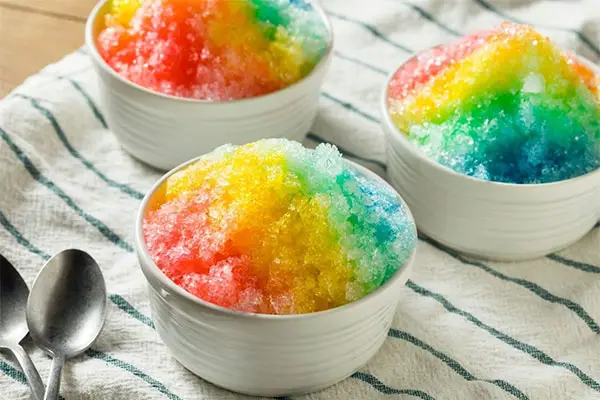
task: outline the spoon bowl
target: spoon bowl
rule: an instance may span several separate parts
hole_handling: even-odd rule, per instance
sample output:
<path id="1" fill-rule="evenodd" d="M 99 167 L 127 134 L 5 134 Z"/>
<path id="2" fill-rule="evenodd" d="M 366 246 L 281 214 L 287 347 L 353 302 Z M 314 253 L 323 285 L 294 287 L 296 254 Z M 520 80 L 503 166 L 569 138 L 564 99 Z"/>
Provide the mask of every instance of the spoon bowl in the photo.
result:
<path id="1" fill-rule="evenodd" d="M 18 272 L 4 256 L 0 255 L 0 346 L 4 343 L 18 343 L 24 339 L 28 332 L 25 312 L 29 290 L 25 282 Z"/>
<path id="2" fill-rule="evenodd" d="M 28 330 L 26 316 L 26 308 L 29 290 L 25 282 L 19 273 L 9 261 L 4 256 L 0 255 L 0 350 L 4 349 L 12 352 L 22 369 L 32 390 L 34 397 L 39 400 L 43 399 L 44 387 L 38 372 L 27 354 L 19 343 L 27 336 Z"/>
<path id="3" fill-rule="evenodd" d="M 58 253 L 45 264 L 35 281 L 28 299 L 26 315 L 30 333 L 33 340 L 44 351 L 54 357 L 47 390 L 44 399 L 54 399 L 58 396 L 62 366 L 65 360 L 77 356 L 89 348 L 99 335 L 103 327 L 106 314 L 107 295 L 105 282 L 101 271 L 95 260 L 88 254 L 80 250 L 70 249 Z"/>

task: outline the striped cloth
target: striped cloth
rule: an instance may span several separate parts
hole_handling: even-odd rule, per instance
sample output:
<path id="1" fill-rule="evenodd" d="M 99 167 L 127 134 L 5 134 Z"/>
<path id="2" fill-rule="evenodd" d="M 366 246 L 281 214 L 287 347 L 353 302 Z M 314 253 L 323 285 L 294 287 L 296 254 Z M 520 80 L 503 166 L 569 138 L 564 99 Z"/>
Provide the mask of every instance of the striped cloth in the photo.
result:
<path id="1" fill-rule="evenodd" d="M 71 246 L 83 248 L 97 258 L 105 273 L 110 293 L 109 317 L 101 337 L 86 354 L 66 364 L 61 394 L 68 399 L 240 399 L 245 397 L 223 391 L 190 374 L 173 359 L 156 334 L 149 311 L 144 282 L 132 248 L 134 218 L 142 196 L 161 174 L 128 157 L 108 130 L 97 96 L 89 58 L 84 48 L 41 71 L 0 102 L 0 251 L 19 268 L 29 285 L 44 262 L 52 253 Z M 419 242 L 417 266 L 405 288 L 388 340 L 371 362 L 344 382 L 318 393 L 295 398 L 316 400 L 325 399 L 600 399 L 599 325 L 600 317 L 600 236 L 598 228 L 568 250 L 535 261 L 509 264 L 476 262 L 440 248 L 423 237 Z M 378 100 L 387 73 L 416 51 L 507 19 L 533 24 L 566 48 L 572 48 L 592 60 L 600 60 L 600 8 L 597 1 L 471 0 L 323 0 L 336 35 L 336 47 L 329 77 L 323 88 L 320 111 L 306 145 L 324 141 L 335 143 L 347 155 L 385 176 L 384 144 L 378 122 Z M 12 360 L 0 359 L 0 399 L 28 399 L 24 377 Z M 26 345 L 44 380 L 48 375 L 50 359 L 30 344 Z"/>

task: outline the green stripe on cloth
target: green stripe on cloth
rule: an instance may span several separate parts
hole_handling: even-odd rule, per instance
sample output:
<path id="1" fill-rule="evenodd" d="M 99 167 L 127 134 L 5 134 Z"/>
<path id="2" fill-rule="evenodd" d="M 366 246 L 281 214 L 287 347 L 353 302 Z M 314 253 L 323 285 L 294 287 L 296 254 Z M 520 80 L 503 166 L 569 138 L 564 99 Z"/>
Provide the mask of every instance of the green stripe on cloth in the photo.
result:
<path id="1" fill-rule="evenodd" d="M 600 334 L 600 327 L 584 308 L 571 300 L 557 296 L 551 293 L 537 284 L 533 282 L 523 279 L 514 278 L 501 273 L 480 262 L 470 260 L 455 251 L 444 247 L 427 237 L 420 235 L 419 239 L 445 253 L 464 264 L 473 266 L 495 277 L 504 281 L 510 282 L 525 288 L 539 297 L 549 302 L 562 305 L 574 313 L 596 334 Z"/>
<path id="2" fill-rule="evenodd" d="M 29 101 L 33 107 L 37 110 L 48 120 L 62 143 L 71 155 L 82 163 L 86 169 L 92 172 L 109 185 L 116 188 L 135 199 L 141 199 L 145 196 L 141 193 L 124 184 L 119 183 L 109 178 L 101 172 L 88 160 L 81 155 L 71 144 L 67 138 L 57 119 L 51 111 L 42 105 L 37 99 L 21 94 L 16 94 L 12 96 Z"/>
<path id="3" fill-rule="evenodd" d="M 326 14 L 330 17 L 355 24 L 359 26 L 368 31 L 376 37 L 402 51 L 406 53 L 412 53 L 415 52 L 406 46 L 395 41 L 389 38 L 375 27 L 369 24 L 356 19 L 351 18 L 325 9 Z"/>
<path id="4" fill-rule="evenodd" d="M 410 8 L 419 14 L 423 18 L 433 23 L 446 32 L 452 35 L 457 36 L 463 35 L 461 33 L 451 28 L 443 23 L 437 19 L 430 13 L 418 6 L 411 3 L 400 1 L 399 3 L 404 5 Z"/>
<path id="5" fill-rule="evenodd" d="M 107 129 L 108 127 L 104 117 L 89 94 L 83 89 L 79 83 L 72 79 L 64 76 L 60 76 L 59 79 L 63 79 L 69 82 L 84 98 L 87 104 L 92 111 L 95 116 L 101 124 L 103 128 Z"/>
<path id="6" fill-rule="evenodd" d="M 14 237 L 16 241 L 24 247 L 30 252 L 41 257 L 42 259 L 46 260 L 50 258 L 50 255 L 39 249 L 30 243 L 12 224 L 0 209 L 0 224 Z"/>
<path id="7" fill-rule="evenodd" d="M 0 371 L 1 371 L 6 375 L 12 379 L 23 384 L 27 384 L 27 380 L 26 377 L 23 372 L 15 368 L 11 365 L 4 361 L 0 360 Z"/>
<path id="8" fill-rule="evenodd" d="M 569 371 L 579 378 L 580 381 L 595 391 L 600 392 L 600 384 L 573 364 L 566 362 L 562 362 L 556 361 L 548 355 L 535 347 L 517 340 L 506 334 L 484 323 L 471 314 L 463 310 L 459 309 L 441 295 L 426 289 L 409 280 L 406 285 L 415 292 L 419 294 L 430 298 L 438 302 L 448 311 L 463 317 L 478 327 L 486 331 L 503 342 L 516 349 L 529 355 L 541 363 L 549 366 L 558 367 Z"/>
<path id="9" fill-rule="evenodd" d="M 114 293 L 109 295 L 109 299 L 118 307 L 123 311 L 144 324 L 153 329 L 155 329 L 155 326 L 151 318 L 146 316 L 141 313 L 126 300 L 120 295 Z"/>
<path id="10" fill-rule="evenodd" d="M 375 389 L 380 392 L 387 395 L 400 394 L 411 395 L 409 396 L 417 397 L 424 400 L 435 400 L 433 397 L 424 392 L 420 390 L 408 389 L 398 389 L 390 387 L 384 384 L 377 378 L 373 375 L 361 372 L 356 372 L 350 377 L 369 384 Z"/>
<path id="11" fill-rule="evenodd" d="M 37 168 L 25 154 L 2 128 L 0 128 L 0 136 L 10 148 L 33 178 L 53 192 L 81 217 L 93 226 L 111 242 L 129 253 L 133 252 L 133 247 L 109 228 L 101 221 L 82 210 L 69 196 L 52 181 L 41 173 Z"/>
<path id="12" fill-rule="evenodd" d="M 20 383 L 24 385 L 28 385 L 27 379 L 23 372 L 22 372 L 11 365 L 1 360 L 0 361 L 0 371 L 15 381 Z M 59 400 L 66 400 L 61 394 L 58 397 Z"/>
<path id="13" fill-rule="evenodd" d="M 321 92 L 321 96 L 330 100 L 340 105 L 344 108 L 372 122 L 379 123 L 379 119 L 375 117 L 370 114 L 360 110 L 350 103 L 342 100 L 328 93 L 323 91 Z"/>
<path id="14" fill-rule="evenodd" d="M 90 357 L 104 361 L 105 363 L 122 369 L 141 379 L 158 391 L 172 400 L 183 400 L 181 398 L 170 391 L 164 384 L 144 373 L 132 364 L 114 358 L 105 353 L 90 349 L 84 353 Z"/>
<path id="15" fill-rule="evenodd" d="M 358 65 L 360 65 L 365 68 L 369 69 L 379 74 L 386 75 L 387 73 L 386 71 L 382 69 L 371 64 L 350 56 L 343 54 L 335 49 L 334 53 L 334 56 L 339 58 L 343 60 L 349 61 Z"/>
<path id="16" fill-rule="evenodd" d="M 430 353 L 447 365 L 459 375 L 468 381 L 475 381 L 489 383 L 497 386 L 506 392 L 521 400 L 527 400 L 528 398 L 524 393 L 511 384 L 503 380 L 490 380 L 477 378 L 456 361 L 444 353 L 435 349 L 431 346 L 407 332 L 394 328 L 389 331 L 388 336 L 395 338 L 404 340 Z"/>
<path id="17" fill-rule="evenodd" d="M 553 255 L 546 256 L 550 259 L 561 264 L 575 268 L 585 272 L 596 273 L 600 273 L 600 267 L 591 264 L 573 260 L 560 256 L 556 254 L 551 254 Z"/>

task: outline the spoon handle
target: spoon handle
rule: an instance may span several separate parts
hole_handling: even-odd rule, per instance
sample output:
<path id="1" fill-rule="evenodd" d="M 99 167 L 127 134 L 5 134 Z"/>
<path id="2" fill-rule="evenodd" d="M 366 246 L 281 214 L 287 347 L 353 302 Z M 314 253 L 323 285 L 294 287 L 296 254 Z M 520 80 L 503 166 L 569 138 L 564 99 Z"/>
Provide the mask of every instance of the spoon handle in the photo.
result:
<path id="1" fill-rule="evenodd" d="M 20 365 L 22 370 L 26 377 L 33 394 L 33 395 L 36 400 L 42 400 L 44 395 L 44 386 L 40 376 L 37 370 L 30 357 L 20 345 L 12 346 L 10 349 L 13 354 Z"/>
<path id="2" fill-rule="evenodd" d="M 65 360 L 64 356 L 59 355 L 54 357 L 49 375 L 48 383 L 45 394 L 44 400 L 57 400 L 59 393 L 61 381 L 61 376 L 62 370 Z"/>

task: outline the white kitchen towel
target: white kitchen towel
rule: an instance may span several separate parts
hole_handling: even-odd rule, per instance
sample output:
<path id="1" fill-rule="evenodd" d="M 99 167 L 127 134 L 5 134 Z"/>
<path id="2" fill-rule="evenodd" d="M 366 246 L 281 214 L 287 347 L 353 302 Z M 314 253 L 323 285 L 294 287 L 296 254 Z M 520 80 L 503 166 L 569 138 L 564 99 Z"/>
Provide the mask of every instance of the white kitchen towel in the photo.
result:
<path id="1" fill-rule="evenodd" d="M 132 248 L 134 220 L 141 198 L 161 174 L 126 155 L 107 126 L 98 102 L 95 76 L 84 48 L 41 71 L 0 102 L 0 251 L 16 265 L 30 286 L 43 262 L 54 252 L 73 246 L 87 250 L 101 263 L 110 293 L 110 306 L 105 329 L 92 350 L 65 365 L 61 395 L 67 399 L 241 399 L 248 398 L 222 390 L 189 373 L 174 360 L 153 329 L 144 280 Z M 600 234 L 597 228 L 578 243 L 560 253 L 526 263 L 477 262 L 443 250 L 426 240 L 419 241 L 416 269 L 404 289 L 392 330 L 381 351 L 360 371 L 332 388 L 296 399 L 324 400 L 329 399 L 600 399 Z M 532 24 L 561 44 L 594 61 L 600 61 L 600 4 L 597 0 L 577 1 L 473 0 L 323 0 L 323 4 L 334 26 L 336 43 L 333 62 L 321 96 L 319 113 L 306 144 L 322 141 L 335 142 L 344 153 L 385 176 L 384 144 L 378 121 L 378 101 L 387 74 L 416 51 L 498 23 L 505 19 Z M 0 399 L 28 399 L 24 377 L 13 361 L 0 355 Z M 48 375 L 50 359 L 28 342 L 27 347 L 44 380 Z"/>

